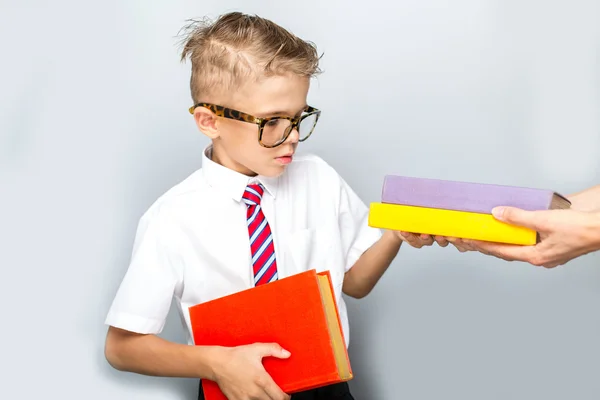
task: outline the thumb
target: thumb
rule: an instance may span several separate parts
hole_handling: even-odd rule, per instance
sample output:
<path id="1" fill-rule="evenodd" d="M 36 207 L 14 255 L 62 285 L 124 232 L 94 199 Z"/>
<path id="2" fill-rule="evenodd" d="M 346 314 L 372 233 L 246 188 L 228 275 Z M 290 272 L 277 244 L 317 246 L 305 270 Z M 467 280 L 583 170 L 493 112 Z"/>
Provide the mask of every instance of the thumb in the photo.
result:
<path id="1" fill-rule="evenodd" d="M 283 359 L 288 358 L 291 354 L 290 352 L 282 348 L 279 344 L 275 343 L 263 343 L 259 345 L 259 353 L 261 357 L 266 357 L 270 356 Z"/>
<path id="2" fill-rule="evenodd" d="M 528 211 L 513 207 L 501 206 L 503 207 L 496 207 L 492 209 L 492 213 L 495 218 L 500 221 L 508 223 L 514 225 L 520 226 L 532 229 L 538 229 L 539 227 L 538 214 L 534 211 Z"/>

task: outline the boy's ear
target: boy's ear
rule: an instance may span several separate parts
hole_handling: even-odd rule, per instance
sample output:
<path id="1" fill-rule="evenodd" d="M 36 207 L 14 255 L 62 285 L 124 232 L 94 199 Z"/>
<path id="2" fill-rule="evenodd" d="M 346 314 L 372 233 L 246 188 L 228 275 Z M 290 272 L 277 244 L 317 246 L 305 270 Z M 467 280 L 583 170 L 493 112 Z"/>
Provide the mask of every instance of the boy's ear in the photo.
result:
<path id="1" fill-rule="evenodd" d="M 217 127 L 217 116 L 211 111 L 203 107 L 198 107 L 194 112 L 194 118 L 197 126 L 199 130 L 211 139 L 216 139 L 219 135 Z"/>

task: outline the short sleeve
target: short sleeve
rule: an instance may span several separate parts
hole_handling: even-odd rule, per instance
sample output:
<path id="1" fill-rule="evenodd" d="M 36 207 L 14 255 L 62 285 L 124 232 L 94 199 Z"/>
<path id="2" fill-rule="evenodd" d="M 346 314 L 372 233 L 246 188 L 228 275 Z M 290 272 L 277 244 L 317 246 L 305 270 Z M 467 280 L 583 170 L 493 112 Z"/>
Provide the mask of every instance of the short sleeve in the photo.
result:
<path id="1" fill-rule="evenodd" d="M 133 332 L 145 334 L 157 334 L 162 331 L 168 314 L 176 287 L 180 281 L 175 253 L 170 243 L 173 233 L 167 221 L 155 210 L 149 210 L 140 220 L 136 234 L 130 263 L 125 275 L 119 287 L 107 316 L 105 323 L 112 326 Z"/>
<path id="2" fill-rule="evenodd" d="M 339 205 L 339 225 L 342 243 L 343 247 L 346 252 L 346 260 L 345 269 L 346 273 L 353 266 L 363 253 L 379 240 L 382 235 L 381 230 L 369 226 L 368 221 L 369 209 L 365 204 L 346 182 L 343 178 L 339 177 L 340 192 Z"/>

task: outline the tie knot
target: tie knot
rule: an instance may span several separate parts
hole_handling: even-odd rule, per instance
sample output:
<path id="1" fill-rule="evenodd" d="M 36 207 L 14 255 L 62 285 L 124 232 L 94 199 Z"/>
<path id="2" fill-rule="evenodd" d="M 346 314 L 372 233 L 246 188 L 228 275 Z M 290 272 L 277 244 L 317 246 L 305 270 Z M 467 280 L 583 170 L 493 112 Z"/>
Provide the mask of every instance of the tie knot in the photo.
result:
<path id="1" fill-rule="evenodd" d="M 242 198 L 245 203 L 249 206 L 255 206 L 260 204 L 264 190 L 263 186 L 260 184 L 249 184 L 246 188 L 244 194 Z"/>

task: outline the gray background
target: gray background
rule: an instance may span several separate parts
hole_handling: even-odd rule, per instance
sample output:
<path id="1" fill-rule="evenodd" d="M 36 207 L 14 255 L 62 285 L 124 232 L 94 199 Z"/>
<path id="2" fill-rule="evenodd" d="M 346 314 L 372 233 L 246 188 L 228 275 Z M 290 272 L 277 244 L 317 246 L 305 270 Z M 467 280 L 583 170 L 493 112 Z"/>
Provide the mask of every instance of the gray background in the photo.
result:
<path id="1" fill-rule="evenodd" d="M 426 177 L 551 188 L 567 194 L 600 182 L 600 3 L 596 1 L 405 0 L 337 1 L 53 1 L 2 1 L 0 12 L 1 63 L 0 84 L 0 261 L 2 398 L 33 399 L 48 395 L 63 399 L 193 399 L 197 382 L 189 380 L 151 378 L 113 371 L 103 359 L 104 317 L 127 266 L 137 219 L 159 195 L 200 166 L 200 151 L 207 143 L 189 116 L 188 64 L 179 64 L 175 36 L 186 18 L 217 14 L 236 9 L 269 17 L 320 47 L 325 73 L 314 83 L 308 100 L 324 112 L 317 132 L 300 149 L 317 153 L 334 165 L 366 202 L 378 201 L 384 174 L 391 173 Z M 524 399 L 600 399 L 600 254 L 583 257 L 562 268 L 548 270 L 440 248 L 414 249 L 405 247 L 370 297 L 349 303 L 352 332 L 351 357 L 356 378 L 351 382 L 357 399 Z M 181 324 L 172 314 L 163 337 L 183 341 Z"/>

